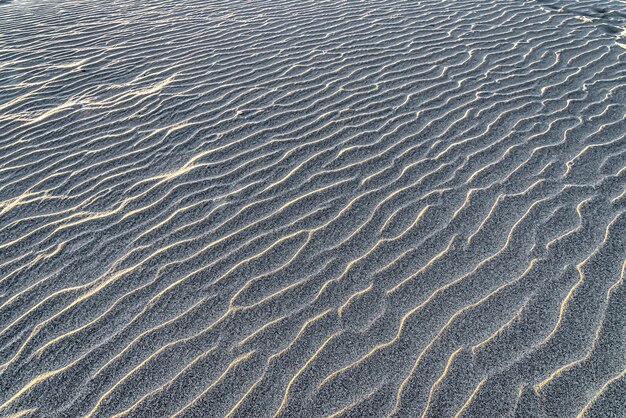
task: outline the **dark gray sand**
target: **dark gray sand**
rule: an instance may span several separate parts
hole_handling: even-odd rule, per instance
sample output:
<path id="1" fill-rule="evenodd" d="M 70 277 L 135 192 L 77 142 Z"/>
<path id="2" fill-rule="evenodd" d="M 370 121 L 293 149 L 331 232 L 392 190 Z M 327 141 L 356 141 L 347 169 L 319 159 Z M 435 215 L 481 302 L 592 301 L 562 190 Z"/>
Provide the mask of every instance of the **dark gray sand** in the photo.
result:
<path id="1" fill-rule="evenodd" d="M 626 3 L 618 1 L 428 0 L 226 1 L 184 0 L 132 1 L 0 0 L 0 417 L 339 417 L 626 417 Z"/>

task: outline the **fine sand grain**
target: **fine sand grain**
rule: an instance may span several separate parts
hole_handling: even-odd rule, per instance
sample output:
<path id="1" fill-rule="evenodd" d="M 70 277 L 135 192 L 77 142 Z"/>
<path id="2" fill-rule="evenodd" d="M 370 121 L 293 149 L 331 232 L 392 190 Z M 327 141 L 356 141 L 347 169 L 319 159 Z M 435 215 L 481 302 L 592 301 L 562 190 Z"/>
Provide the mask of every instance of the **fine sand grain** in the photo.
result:
<path id="1" fill-rule="evenodd" d="M 625 417 L 626 413 L 626 5 L 624 1 L 424 0 L 155 0 L 0 0 L 0 416 L 5 417 L 559 417 Z"/>

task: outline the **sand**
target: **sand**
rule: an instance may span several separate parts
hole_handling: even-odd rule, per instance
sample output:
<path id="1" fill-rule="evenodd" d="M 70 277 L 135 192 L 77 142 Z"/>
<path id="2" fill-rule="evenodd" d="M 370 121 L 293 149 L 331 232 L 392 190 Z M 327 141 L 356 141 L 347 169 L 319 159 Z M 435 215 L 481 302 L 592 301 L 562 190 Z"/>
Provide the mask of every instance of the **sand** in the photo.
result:
<path id="1" fill-rule="evenodd" d="M 130 1 L 0 0 L 0 417 L 626 417 L 626 3 L 618 1 L 428 0 Z"/>

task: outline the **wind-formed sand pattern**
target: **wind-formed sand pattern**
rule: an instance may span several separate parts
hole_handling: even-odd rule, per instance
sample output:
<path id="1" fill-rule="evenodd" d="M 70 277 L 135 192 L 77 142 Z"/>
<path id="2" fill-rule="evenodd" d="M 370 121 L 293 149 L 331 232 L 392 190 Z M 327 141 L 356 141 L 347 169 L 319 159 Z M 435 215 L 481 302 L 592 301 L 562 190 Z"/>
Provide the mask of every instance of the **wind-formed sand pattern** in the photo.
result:
<path id="1" fill-rule="evenodd" d="M 626 5 L 620 1 L 426 0 L 138 1 L 13 0 L 0 3 L 0 417 L 619 417 L 626 412 Z"/>

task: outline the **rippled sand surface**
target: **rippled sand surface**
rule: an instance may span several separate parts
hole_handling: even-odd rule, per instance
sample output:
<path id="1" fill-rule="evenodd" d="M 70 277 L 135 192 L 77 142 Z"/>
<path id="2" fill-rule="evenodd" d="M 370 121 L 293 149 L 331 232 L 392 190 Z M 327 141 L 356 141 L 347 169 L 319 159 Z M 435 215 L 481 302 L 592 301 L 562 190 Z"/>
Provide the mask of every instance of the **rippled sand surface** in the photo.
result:
<path id="1" fill-rule="evenodd" d="M 621 1 L 425 0 L 135 1 L 3 0 L 0 5 L 0 417 L 624 417 L 626 412 L 626 3 Z"/>

